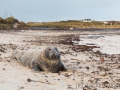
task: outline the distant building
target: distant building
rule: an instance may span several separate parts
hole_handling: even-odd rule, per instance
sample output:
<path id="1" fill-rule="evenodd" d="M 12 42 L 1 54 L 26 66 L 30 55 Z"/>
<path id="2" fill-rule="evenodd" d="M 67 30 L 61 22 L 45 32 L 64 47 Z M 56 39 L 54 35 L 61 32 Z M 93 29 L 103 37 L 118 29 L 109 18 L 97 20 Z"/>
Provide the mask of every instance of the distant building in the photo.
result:
<path id="1" fill-rule="evenodd" d="M 93 20 L 89 19 L 84 19 L 81 21 L 86 22 L 91 22 Z"/>

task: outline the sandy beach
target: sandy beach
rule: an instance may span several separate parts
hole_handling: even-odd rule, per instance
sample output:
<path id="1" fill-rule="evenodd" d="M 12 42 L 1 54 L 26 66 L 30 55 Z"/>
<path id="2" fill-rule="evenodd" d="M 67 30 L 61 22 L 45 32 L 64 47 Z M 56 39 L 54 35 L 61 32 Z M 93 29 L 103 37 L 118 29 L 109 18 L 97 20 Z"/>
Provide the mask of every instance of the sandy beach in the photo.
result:
<path id="1" fill-rule="evenodd" d="M 25 30 L 15 31 L 13 30 L 9 31 L 5 31 L 1 30 L 0 33 L 0 86 L 0 90 L 119 90 L 120 88 L 120 35 L 120 31 L 87 31 L 76 31 L 68 30 L 70 31 L 54 30 Z M 45 48 L 50 45 L 57 46 L 59 51 L 62 52 L 61 57 L 61 59 L 63 63 L 68 70 L 63 72 L 58 73 L 42 72 L 44 71 L 38 72 L 34 72 L 29 68 L 25 67 L 20 64 L 14 59 L 12 54 L 17 50 L 39 49 L 41 50 Z M 77 41 L 76 39 L 77 36 Z"/>

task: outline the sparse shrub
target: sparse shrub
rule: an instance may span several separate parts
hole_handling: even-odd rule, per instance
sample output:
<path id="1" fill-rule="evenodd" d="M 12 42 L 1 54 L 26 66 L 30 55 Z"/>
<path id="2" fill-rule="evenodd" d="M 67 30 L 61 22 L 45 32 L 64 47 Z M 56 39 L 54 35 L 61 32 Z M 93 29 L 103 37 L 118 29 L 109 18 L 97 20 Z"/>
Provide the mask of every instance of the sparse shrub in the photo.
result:
<path id="1" fill-rule="evenodd" d="M 14 24 L 17 23 L 18 23 L 18 29 L 29 29 L 29 25 L 27 25 L 27 24 L 23 22 L 19 22 L 18 20 L 13 17 L 9 17 L 5 19 L 4 19 L 0 17 L 0 30 L 7 30 L 14 29 Z"/>

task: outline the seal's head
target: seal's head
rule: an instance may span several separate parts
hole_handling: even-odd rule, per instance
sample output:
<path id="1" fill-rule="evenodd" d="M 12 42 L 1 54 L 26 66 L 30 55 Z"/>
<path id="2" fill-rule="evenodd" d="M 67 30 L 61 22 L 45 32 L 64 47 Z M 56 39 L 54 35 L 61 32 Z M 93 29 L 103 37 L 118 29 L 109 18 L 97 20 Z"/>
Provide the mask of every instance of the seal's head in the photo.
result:
<path id="1" fill-rule="evenodd" d="M 40 55 L 40 59 L 38 59 L 39 67 L 40 67 L 42 71 L 54 72 L 55 73 L 61 71 L 66 70 L 63 64 L 62 63 L 59 52 L 57 48 L 58 47 L 53 46 L 49 46 L 44 50 L 43 51 Z"/>
<path id="2" fill-rule="evenodd" d="M 56 60 L 60 58 L 60 55 L 58 50 L 57 47 L 51 46 L 50 46 L 46 48 L 45 51 L 45 56 L 50 60 Z"/>

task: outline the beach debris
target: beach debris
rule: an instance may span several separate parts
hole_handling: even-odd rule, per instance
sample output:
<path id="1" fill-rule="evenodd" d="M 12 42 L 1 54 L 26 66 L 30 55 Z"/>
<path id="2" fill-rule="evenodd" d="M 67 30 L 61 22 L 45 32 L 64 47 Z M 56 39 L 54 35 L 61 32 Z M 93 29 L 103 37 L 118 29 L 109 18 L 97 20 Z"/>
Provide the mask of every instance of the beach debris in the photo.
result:
<path id="1" fill-rule="evenodd" d="M 4 67 L 2 70 L 6 70 Z"/>
<path id="2" fill-rule="evenodd" d="M 110 85 L 108 81 L 103 81 L 105 82 L 102 82 L 103 87 L 105 88 L 105 87 L 109 88 L 109 84 Z"/>
<path id="3" fill-rule="evenodd" d="M 18 90 L 24 89 L 24 87 L 19 87 L 19 89 Z"/>
<path id="4" fill-rule="evenodd" d="M 69 84 L 67 89 L 72 90 L 70 89 L 74 89 L 71 87 L 73 86 Z"/>
<path id="5" fill-rule="evenodd" d="M 89 66 L 86 66 L 86 69 L 89 70 Z"/>
<path id="6" fill-rule="evenodd" d="M 29 82 L 38 82 L 47 84 L 51 84 L 53 83 L 49 83 L 49 82 L 46 78 L 45 80 L 46 82 L 38 80 L 33 80 L 29 78 L 26 80 Z"/>
<path id="7" fill-rule="evenodd" d="M 33 79 L 32 81 L 29 77 L 27 80 L 29 82 L 33 81 Z"/>
<path id="8" fill-rule="evenodd" d="M 104 57 L 100 57 L 100 61 L 103 62 L 104 62 Z"/>
<path id="9" fill-rule="evenodd" d="M 93 48 L 101 48 L 97 46 L 84 45 L 74 45 L 72 49 L 77 52 L 83 51 L 81 52 L 86 51 L 92 51 Z"/>
<path id="10" fill-rule="evenodd" d="M 83 88 L 83 90 L 97 90 L 97 88 L 92 86 L 85 85 Z"/>
<path id="11" fill-rule="evenodd" d="M 3 62 L 10 62 L 10 60 L 6 60 Z"/>

